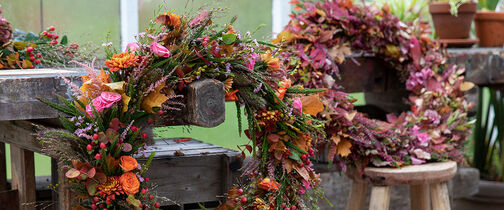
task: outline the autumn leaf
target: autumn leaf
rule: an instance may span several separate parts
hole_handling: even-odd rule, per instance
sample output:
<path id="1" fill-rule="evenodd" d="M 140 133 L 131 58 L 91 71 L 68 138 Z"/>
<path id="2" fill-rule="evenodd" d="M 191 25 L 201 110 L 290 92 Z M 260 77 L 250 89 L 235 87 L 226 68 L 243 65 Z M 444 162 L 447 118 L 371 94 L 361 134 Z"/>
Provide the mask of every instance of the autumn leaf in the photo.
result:
<path id="1" fill-rule="evenodd" d="M 123 81 L 119 81 L 121 82 L 117 82 L 105 84 L 105 85 L 109 87 L 112 91 L 122 93 L 124 92 L 124 88 L 125 82 Z"/>
<path id="2" fill-rule="evenodd" d="M 335 61 L 339 64 L 343 63 L 344 60 L 346 55 L 351 55 L 352 53 L 347 43 L 344 44 L 335 46 L 328 50 L 328 53 L 331 59 Z"/>
<path id="3" fill-rule="evenodd" d="M 465 92 L 466 91 L 470 90 L 471 89 L 475 86 L 475 84 L 471 82 L 466 81 L 464 82 L 460 85 L 460 90 Z"/>
<path id="4" fill-rule="evenodd" d="M 321 101 L 320 101 L 318 93 L 313 95 L 305 96 L 301 97 L 301 99 L 303 107 L 303 112 L 310 115 L 315 116 L 324 110 L 324 103 Z"/>
<path id="5" fill-rule="evenodd" d="M 308 171 L 307 171 L 305 167 L 300 167 L 297 165 L 292 166 L 294 167 L 294 168 L 301 177 L 307 181 L 310 181 L 310 175 Z"/>
<path id="6" fill-rule="evenodd" d="M 336 153 L 343 157 L 344 157 L 348 156 L 351 152 L 350 149 L 352 145 L 348 140 L 344 139 L 342 139 L 337 145 L 337 149 Z"/>
<path id="7" fill-rule="evenodd" d="M 345 119 L 346 119 L 351 122 L 354 118 L 357 112 L 358 111 L 353 110 L 355 111 L 353 111 L 350 113 L 346 113 L 343 115 Z"/>
<path id="8" fill-rule="evenodd" d="M 125 112 L 128 110 L 129 103 L 131 98 L 125 94 L 124 93 L 120 96 L 122 96 L 123 108 L 122 112 L 124 113 Z"/>
<path id="9" fill-rule="evenodd" d="M 338 135 L 332 135 L 330 139 L 332 140 L 335 145 L 338 145 L 341 139 L 342 138 Z"/>
<path id="10" fill-rule="evenodd" d="M 233 82 L 233 78 L 231 77 L 229 78 L 224 81 L 225 87 L 225 92 L 228 93 L 229 93 L 232 87 Z"/>
<path id="11" fill-rule="evenodd" d="M 156 88 L 155 91 L 151 92 L 147 97 L 145 97 L 141 105 L 141 108 L 150 113 L 156 113 L 153 111 L 153 107 L 161 107 L 163 103 L 167 101 L 168 99 L 168 97 L 162 93 L 161 94 L 161 90 L 165 87 L 165 83 L 164 82 Z"/>

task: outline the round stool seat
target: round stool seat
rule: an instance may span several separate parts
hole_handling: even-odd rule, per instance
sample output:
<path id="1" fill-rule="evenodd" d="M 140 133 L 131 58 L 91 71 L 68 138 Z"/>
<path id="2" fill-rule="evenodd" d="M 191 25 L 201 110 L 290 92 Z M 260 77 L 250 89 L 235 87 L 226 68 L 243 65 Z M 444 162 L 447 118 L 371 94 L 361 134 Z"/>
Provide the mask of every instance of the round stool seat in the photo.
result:
<path id="1" fill-rule="evenodd" d="M 426 164 L 405 166 L 401 168 L 386 168 L 366 167 L 363 172 L 356 170 L 348 170 L 347 176 L 356 181 L 366 182 L 375 185 L 414 185 L 438 183 L 446 181 L 454 177 L 457 169 L 457 164 L 453 161 L 449 161 L 445 162 L 429 163 Z"/>

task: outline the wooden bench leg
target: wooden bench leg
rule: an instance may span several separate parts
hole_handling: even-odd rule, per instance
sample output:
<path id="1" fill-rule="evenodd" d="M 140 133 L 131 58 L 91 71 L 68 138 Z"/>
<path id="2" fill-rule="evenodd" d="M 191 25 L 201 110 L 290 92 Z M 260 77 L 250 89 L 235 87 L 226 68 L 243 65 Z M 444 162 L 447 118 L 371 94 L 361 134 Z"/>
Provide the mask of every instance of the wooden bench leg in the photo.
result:
<path id="1" fill-rule="evenodd" d="M 352 184 L 346 209 L 347 210 L 362 210 L 364 207 L 365 200 L 368 188 L 367 183 L 353 181 Z"/>
<path id="2" fill-rule="evenodd" d="M 447 182 L 443 182 L 441 183 L 431 184 L 430 187 L 430 191 L 432 203 L 433 210 L 449 210 L 451 209 L 450 204 Z"/>
<path id="3" fill-rule="evenodd" d="M 391 186 L 373 186 L 371 192 L 370 204 L 369 209 L 372 210 L 388 210 L 389 208 L 391 190 Z"/>
<path id="4" fill-rule="evenodd" d="M 5 143 L 4 142 L 0 142 L 0 192 L 5 191 L 7 191 L 7 184 L 6 159 Z"/>
<path id="5" fill-rule="evenodd" d="M 430 210 L 430 204 L 429 189 L 429 185 L 425 184 L 421 185 L 410 185 L 410 195 L 411 209 L 414 210 Z"/>
<path id="6" fill-rule="evenodd" d="M 36 194 L 35 178 L 34 157 L 34 153 L 31 151 L 23 149 L 11 144 L 10 146 L 11 158 L 12 184 L 12 189 L 17 189 L 19 194 L 20 210 L 35 210 Z"/>

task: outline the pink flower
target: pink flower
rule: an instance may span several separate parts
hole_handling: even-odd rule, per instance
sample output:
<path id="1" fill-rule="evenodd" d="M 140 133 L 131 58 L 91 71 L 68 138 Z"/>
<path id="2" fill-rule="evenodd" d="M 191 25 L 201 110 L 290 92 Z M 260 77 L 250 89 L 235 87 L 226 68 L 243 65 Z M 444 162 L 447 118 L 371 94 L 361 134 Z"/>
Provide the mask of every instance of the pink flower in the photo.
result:
<path id="1" fill-rule="evenodd" d="M 306 193 L 306 191 L 310 189 L 310 182 L 309 182 L 304 179 L 302 181 L 303 186 L 300 186 L 299 191 L 298 189 L 298 194 L 302 195 Z"/>
<path id="2" fill-rule="evenodd" d="M 422 132 L 417 132 L 421 129 L 419 127 L 415 125 L 413 128 L 413 136 L 417 137 L 417 139 L 420 143 L 421 146 L 427 146 L 429 141 L 431 140 L 430 136 L 426 133 Z"/>
<path id="3" fill-rule="evenodd" d="M 248 68 L 252 70 L 254 70 L 255 62 L 256 62 L 257 54 L 254 53 L 252 54 L 251 55 L 248 61 L 249 61 L 246 66 Z"/>
<path id="4" fill-rule="evenodd" d="M 302 101 L 301 100 L 299 97 L 295 97 L 297 98 L 294 98 L 293 104 L 292 104 L 295 109 L 299 110 L 300 113 L 302 113 L 303 109 Z"/>
<path id="5" fill-rule="evenodd" d="M 126 52 L 133 52 L 139 50 L 140 48 L 139 44 L 136 42 L 132 42 L 128 44 L 127 45 L 125 51 Z"/>
<path id="6" fill-rule="evenodd" d="M 167 58 L 171 56 L 170 51 L 162 45 L 156 42 L 152 42 L 150 46 L 151 49 L 153 53 L 161 57 L 163 57 Z"/>
<path id="7" fill-rule="evenodd" d="M 97 112 L 100 113 L 106 108 L 110 108 L 111 107 L 117 102 L 121 100 L 121 95 L 117 93 L 111 92 L 102 92 L 101 95 L 96 98 L 92 100 L 92 103 Z M 86 111 L 90 116 L 94 116 L 93 113 L 93 109 L 92 107 L 89 103 L 86 107 Z"/>

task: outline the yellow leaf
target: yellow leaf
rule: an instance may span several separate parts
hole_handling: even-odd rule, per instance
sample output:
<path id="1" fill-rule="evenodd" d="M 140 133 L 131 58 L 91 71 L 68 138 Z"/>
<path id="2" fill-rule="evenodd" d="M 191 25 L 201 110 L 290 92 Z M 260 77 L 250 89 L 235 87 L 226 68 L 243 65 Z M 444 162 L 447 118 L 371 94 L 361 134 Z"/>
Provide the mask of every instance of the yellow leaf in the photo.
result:
<path id="1" fill-rule="evenodd" d="M 128 106 L 131 98 L 125 94 L 123 93 L 122 95 L 123 109 L 122 111 L 123 113 L 127 111 L 128 110 Z"/>
<path id="2" fill-rule="evenodd" d="M 168 99 L 168 97 L 162 93 L 161 92 L 165 85 L 164 81 L 162 84 L 158 86 L 155 90 L 145 97 L 141 105 L 141 108 L 150 113 L 156 113 L 153 111 L 153 107 L 161 107 L 163 103 L 167 101 Z"/>
<path id="3" fill-rule="evenodd" d="M 324 110 L 324 104 L 321 100 L 320 102 L 319 95 L 317 94 L 313 95 L 305 96 L 304 95 L 301 99 L 304 113 L 309 114 L 313 116 L 317 116 L 316 115 Z"/>
<path id="4" fill-rule="evenodd" d="M 475 84 L 471 82 L 466 81 L 464 82 L 460 85 L 460 90 L 463 91 L 467 91 L 471 89 L 475 86 Z"/>
<path id="5" fill-rule="evenodd" d="M 343 157 L 344 157 L 348 156 L 351 152 L 350 149 L 352 145 L 348 140 L 344 139 L 342 139 L 337 146 L 337 150 L 336 153 Z"/>
<path id="6" fill-rule="evenodd" d="M 105 84 L 105 85 L 109 87 L 112 91 L 122 93 L 124 92 L 124 88 L 125 82 L 123 81 L 119 81 L 121 82 L 117 82 Z"/>

